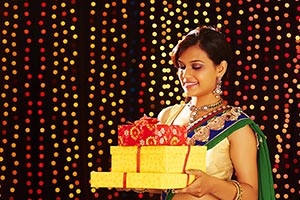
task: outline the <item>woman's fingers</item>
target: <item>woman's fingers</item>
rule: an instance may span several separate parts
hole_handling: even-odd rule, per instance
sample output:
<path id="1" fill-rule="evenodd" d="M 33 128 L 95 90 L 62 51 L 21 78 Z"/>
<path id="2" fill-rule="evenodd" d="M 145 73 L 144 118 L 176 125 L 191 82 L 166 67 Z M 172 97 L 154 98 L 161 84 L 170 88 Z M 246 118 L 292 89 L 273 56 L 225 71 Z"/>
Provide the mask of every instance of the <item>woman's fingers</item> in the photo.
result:
<path id="1" fill-rule="evenodd" d="M 124 188 L 115 188 L 116 190 L 122 192 L 123 191 L 128 192 L 132 189 Z"/>
<path id="2" fill-rule="evenodd" d="M 195 169 L 188 169 L 190 170 L 186 170 L 186 174 L 193 175 L 195 175 L 196 179 L 197 179 L 203 175 L 205 173 L 201 170 Z"/>
<path id="3" fill-rule="evenodd" d="M 194 182 L 189 185 L 185 188 L 179 189 L 174 190 L 174 193 L 188 193 L 194 196 L 195 196 L 199 197 L 203 195 L 201 191 L 202 183 L 201 177 L 205 174 L 202 170 L 191 169 L 186 171 L 186 174 L 193 175 L 194 175 L 196 179 L 195 178 Z"/>

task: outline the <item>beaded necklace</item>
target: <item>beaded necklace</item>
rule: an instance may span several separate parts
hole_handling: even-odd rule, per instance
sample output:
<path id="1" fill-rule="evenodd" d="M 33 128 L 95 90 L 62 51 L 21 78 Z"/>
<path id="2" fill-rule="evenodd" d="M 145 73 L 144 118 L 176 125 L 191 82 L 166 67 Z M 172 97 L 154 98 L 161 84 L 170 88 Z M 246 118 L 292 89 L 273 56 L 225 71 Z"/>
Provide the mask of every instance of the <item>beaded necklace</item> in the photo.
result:
<path id="1" fill-rule="evenodd" d="M 191 111 L 189 119 L 189 122 L 190 124 L 194 122 L 200 110 L 201 111 L 209 111 L 207 110 L 215 108 L 219 106 L 223 103 L 223 100 L 221 99 L 215 103 L 207 105 L 201 106 L 202 107 L 197 107 L 194 105 L 193 105 L 189 102 L 187 105 Z"/>

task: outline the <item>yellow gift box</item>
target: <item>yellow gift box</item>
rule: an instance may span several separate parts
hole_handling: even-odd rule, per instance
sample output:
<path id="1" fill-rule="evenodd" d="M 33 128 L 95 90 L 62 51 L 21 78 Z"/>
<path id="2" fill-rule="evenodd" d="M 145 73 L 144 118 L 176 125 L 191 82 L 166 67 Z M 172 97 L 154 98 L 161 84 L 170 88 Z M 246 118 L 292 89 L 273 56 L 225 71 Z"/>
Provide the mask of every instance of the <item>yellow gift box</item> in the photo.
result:
<path id="1" fill-rule="evenodd" d="M 113 172 L 130 172 L 153 173 L 164 173 L 168 174 L 172 173 L 179 174 L 183 172 L 188 169 L 201 169 L 202 171 L 206 171 L 206 146 L 111 146 L 110 151 L 112 156 L 111 165 L 112 163 L 111 170 Z"/>
<path id="2" fill-rule="evenodd" d="M 195 177 L 194 175 L 180 174 L 172 174 L 150 173 L 133 173 L 111 172 L 98 172 L 92 171 L 90 175 L 91 175 L 90 184 L 91 182 L 91 187 L 98 188 L 137 188 L 160 189 L 170 189 L 183 188 L 185 187 L 194 181 Z"/>

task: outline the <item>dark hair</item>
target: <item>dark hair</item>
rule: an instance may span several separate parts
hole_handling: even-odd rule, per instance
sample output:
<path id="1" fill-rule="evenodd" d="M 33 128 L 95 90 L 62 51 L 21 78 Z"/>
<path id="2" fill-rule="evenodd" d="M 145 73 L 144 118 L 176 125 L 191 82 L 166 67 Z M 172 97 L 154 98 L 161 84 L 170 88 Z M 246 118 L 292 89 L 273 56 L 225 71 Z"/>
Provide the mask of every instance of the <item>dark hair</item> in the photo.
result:
<path id="1" fill-rule="evenodd" d="M 193 30 L 188 33 L 174 48 L 171 53 L 171 58 L 173 62 L 175 67 L 178 68 L 178 59 L 182 53 L 188 48 L 197 44 L 198 44 L 200 48 L 206 52 L 208 56 L 213 62 L 216 65 L 220 64 L 222 60 L 226 60 L 228 64 L 228 68 L 230 66 L 232 57 L 232 51 L 229 43 L 227 42 L 225 37 L 218 29 L 211 26 L 199 26 Z"/>

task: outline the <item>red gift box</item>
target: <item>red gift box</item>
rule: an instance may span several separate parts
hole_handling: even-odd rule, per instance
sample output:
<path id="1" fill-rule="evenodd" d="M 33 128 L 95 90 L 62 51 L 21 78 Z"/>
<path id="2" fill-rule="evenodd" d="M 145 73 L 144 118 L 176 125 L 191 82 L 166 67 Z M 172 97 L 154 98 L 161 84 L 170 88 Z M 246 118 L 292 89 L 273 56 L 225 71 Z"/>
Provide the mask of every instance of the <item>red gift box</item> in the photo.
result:
<path id="1" fill-rule="evenodd" d="M 186 126 L 172 125 L 159 124 L 159 122 L 156 118 L 152 118 L 144 116 L 136 121 L 130 124 L 122 125 L 118 125 L 118 145 L 123 146 L 156 146 L 163 145 L 176 146 L 187 145 L 187 131 Z"/>

